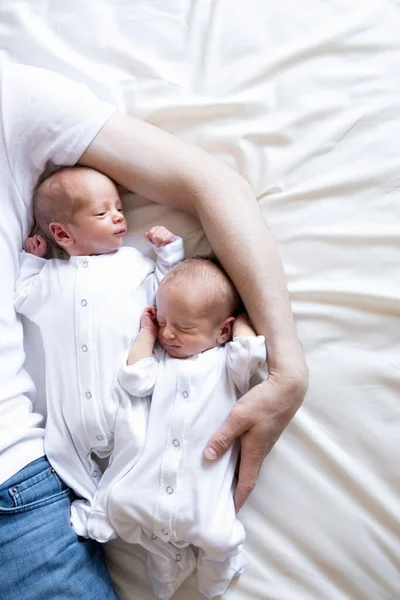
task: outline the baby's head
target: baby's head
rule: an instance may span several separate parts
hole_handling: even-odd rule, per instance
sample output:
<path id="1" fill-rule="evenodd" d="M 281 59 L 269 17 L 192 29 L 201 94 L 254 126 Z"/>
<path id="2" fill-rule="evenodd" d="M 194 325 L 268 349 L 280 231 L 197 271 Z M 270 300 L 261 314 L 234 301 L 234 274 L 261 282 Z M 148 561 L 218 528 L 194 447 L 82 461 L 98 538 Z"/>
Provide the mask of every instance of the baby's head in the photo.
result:
<path id="1" fill-rule="evenodd" d="M 34 209 L 36 222 L 44 235 L 72 256 L 104 254 L 117 250 L 122 244 L 123 238 L 126 232 L 126 222 L 123 215 L 122 204 L 116 187 L 112 180 L 96 170 L 85 167 L 66 167 L 58 170 L 45 179 L 36 190 L 34 198 Z"/>
<path id="2" fill-rule="evenodd" d="M 233 325 L 235 318 L 243 309 L 241 300 L 230 279 L 222 269 L 217 261 L 208 257 L 197 257 L 186 260 L 172 269 L 166 276 L 159 287 L 156 300 L 157 312 L 157 319 L 159 327 L 158 340 L 170 356 L 177 358 L 186 358 L 225 343 L 231 338 Z"/>

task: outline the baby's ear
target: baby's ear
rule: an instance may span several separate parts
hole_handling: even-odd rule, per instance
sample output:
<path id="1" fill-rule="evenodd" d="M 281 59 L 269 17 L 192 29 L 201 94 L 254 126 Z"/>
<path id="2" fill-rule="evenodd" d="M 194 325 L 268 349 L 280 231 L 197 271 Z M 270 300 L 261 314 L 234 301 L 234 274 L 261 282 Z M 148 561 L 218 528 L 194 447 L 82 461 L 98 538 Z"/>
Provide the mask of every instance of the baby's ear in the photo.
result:
<path id="1" fill-rule="evenodd" d="M 220 344 L 226 343 L 231 338 L 232 334 L 232 329 L 235 318 L 233 317 L 227 317 L 220 326 L 219 331 L 219 335 L 217 339 L 217 343 Z"/>
<path id="2" fill-rule="evenodd" d="M 63 248 L 67 248 L 71 246 L 74 242 L 74 241 L 67 228 L 64 224 L 58 222 L 54 222 L 49 224 L 49 229 L 55 241 L 59 246 Z"/>

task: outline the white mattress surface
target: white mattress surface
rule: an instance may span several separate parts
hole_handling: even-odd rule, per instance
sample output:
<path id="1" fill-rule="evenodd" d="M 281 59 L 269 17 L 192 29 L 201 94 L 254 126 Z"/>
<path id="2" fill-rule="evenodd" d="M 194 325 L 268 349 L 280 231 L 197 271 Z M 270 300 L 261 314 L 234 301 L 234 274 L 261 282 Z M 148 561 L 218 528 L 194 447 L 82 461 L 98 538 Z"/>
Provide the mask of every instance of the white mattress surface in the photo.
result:
<path id="1" fill-rule="evenodd" d="M 143 118 L 199 146 L 240 171 L 252 184 L 266 219 L 281 249 L 298 330 L 310 368 L 310 386 L 304 405 L 264 463 L 257 488 L 240 514 L 247 532 L 245 573 L 223 596 L 228 600 L 391 600 L 400 599 L 400 435 L 400 3 L 396 1 L 322 0 L 79 0 L 40 0 L 0 2 L 0 59 L 46 67 L 88 84 L 99 96 L 116 104 L 122 111 Z M 161 222 L 183 236 L 189 254 L 207 249 L 199 223 L 187 216 L 128 195 L 130 233 L 127 240 L 143 249 L 142 234 L 150 224 Z M 116 541 L 107 547 L 111 571 L 122 600 L 152 599 L 144 571 L 144 552 Z M 31 351 L 37 333 L 29 328 L 28 364 L 38 381 L 39 405 L 43 406 L 40 361 Z M 194 576 L 176 593 L 175 600 L 200 600 Z"/>

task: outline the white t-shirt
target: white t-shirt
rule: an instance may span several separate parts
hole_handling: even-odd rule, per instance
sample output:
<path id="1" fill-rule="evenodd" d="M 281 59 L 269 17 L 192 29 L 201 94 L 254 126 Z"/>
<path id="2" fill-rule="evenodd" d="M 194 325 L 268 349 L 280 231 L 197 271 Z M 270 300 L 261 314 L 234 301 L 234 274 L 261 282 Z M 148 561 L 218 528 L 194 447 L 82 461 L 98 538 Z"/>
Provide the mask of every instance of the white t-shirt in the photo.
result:
<path id="1" fill-rule="evenodd" d="M 19 253 L 31 226 L 31 202 L 33 191 L 41 174 L 55 165 L 74 165 L 115 110 L 112 106 L 100 101 L 86 88 L 56 74 L 40 69 L 19 65 L 4 64 L 0 66 L 0 313 L 0 484 L 26 465 L 44 454 L 42 418 L 39 414 L 32 412 L 32 403 L 36 397 L 32 380 L 24 369 L 25 356 L 23 346 L 23 335 L 21 323 L 15 312 L 13 302 L 14 288 L 19 266 Z"/>

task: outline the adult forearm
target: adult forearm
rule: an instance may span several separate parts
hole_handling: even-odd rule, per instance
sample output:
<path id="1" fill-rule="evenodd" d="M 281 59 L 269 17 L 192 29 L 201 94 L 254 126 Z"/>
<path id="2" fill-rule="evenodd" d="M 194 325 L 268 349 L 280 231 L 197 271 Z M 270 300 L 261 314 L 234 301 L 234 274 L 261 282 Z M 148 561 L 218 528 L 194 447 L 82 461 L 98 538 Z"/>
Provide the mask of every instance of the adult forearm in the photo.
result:
<path id="1" fill-rule="evenodd" d="M 197 211 L 208 239 L 221 262 L 231 277 L 243 300 L 247 311 L 257 332 L 265 335 L 268 343 L 270 362 L 270 368 L 279 368 L 290 354 L 295 359 L 300 359 L 301 353 L 294 326 L 283 269 L 276 246 L 262 216 L 258 204 L 250 187 L 242 178 L 228 177 L 221 189 L 214 189 L 200 195 L 197 202 Z"/>

